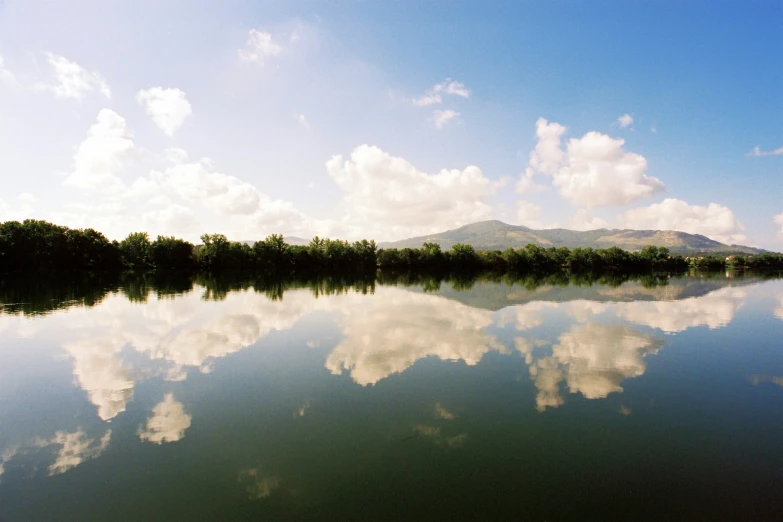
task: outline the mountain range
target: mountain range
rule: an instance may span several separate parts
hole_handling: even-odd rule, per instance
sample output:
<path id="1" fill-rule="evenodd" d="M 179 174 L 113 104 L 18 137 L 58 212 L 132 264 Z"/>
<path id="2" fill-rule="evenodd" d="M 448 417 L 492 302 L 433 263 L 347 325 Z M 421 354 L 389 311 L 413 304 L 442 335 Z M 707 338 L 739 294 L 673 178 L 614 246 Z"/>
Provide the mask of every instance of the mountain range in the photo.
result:
<path id="1" fill-rule="evenodd" d="M 456 243 L 468 244 L 479 250 L 504 250 L 509 247 L 520 248 L 530 243 L 543 247 L 580 247 L 605 248 L 616 246 L 629 251 L 639 250 L 647 245 L 664 246 L 675 252 L 685 253 L 734 252 L 752 254 L 761 253 L 765 250 L 739 245 L 727 245 L 701 235 L 669 230 L 650 230 L 606 229 L 579 231 L 558 228 L 554 229 L 535 230 L 524 226 L 506 224 L 497 220 L 490 220 L 471 224 L 439 233 L 379 244 L 381 248 L 420 248 L 424 242 L 438 243 L 444 249 L 449 249 Z"/>

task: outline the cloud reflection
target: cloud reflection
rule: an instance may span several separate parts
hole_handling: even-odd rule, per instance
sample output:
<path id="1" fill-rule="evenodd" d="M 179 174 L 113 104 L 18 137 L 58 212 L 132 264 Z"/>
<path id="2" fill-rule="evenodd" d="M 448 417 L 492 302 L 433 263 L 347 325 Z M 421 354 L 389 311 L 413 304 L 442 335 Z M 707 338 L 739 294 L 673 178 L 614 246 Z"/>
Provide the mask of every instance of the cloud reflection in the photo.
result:
<path id="1" fill-rule="evenodd" d="M 139 431 L 139 436 L 142 441 L 146 441 L 158 444 L 162 444 L 166 442 L 175 442 L 181 440 L 184 436 L 186 430 L 190 427 L 192 417 L 185 413 L 183 404 L 175 400 L 172 393 L 167 393 L 163 401 L 155 406 L 152 411 L 153 415 L 148 419 L 145 429 Z"/>
<path id="2" fill-rule="evenodd" d="M 76 333 L 78 338 L 62 345 L 73 362 L 76 381 L 97 408 L 98 416 L 103 420 L 111 419 L 124 410 L 128 401 L 132 399 L 135 381 L 153 374 L 160 374 L 161 370 L 153 370 L 152 361 L 160 361 L 164 366 L 162 375 L 168 381 L 181 381 L 187 378 L 188 370 L 195 368 L 205 373 L 211 371 L 214 361 L 250 346 L 272 331 L 289 329 L 302 317 L 312 312 L 329 306 L 329 300 L 313 298 L 309 291 L 289 291 L 283 301 L 271 301 L 262 294 L 245 291 L 232 292 L 222 301 L 203 302 L 197 291 L 171 299 L 152 301 L 140 306 L 117 295 L 109 297 L 99 305 L 88 310 L 70 311 L 66 329 Z M 123 363 L 122 350 L 132 350 L 147 356 L 149 363 L 146 367 Z"/>
<path id="3" fill-rule="evenodd" d="M 560 393 L 560 382 L 565 381 L 571 393 L 580 393 L 588 399 L 604 398 L 613 393 L 622 391 L 621 382 L 626 379 L 640 376 L 646 371 L 644 356 L 656 353 L 663 344 L 660 340 L 644 336 L 626 325 L 610 325 L 589 323 L 573 327 L 559 337 L 559 343 L 552 347 L 552 355 L 541 359 L 532 364 L 529 369 L 537 390 L 536 407 L 540 411 L 563 404 L 563 399 Z"/>
<path id="4" fill-rule="evenodd" d="M 677 301 L 640 301 L 620 303 L 615 304 L 617 316 L 630 322 L 650 326 L 668 333 L 680 332 L 692 327 L 707 326 L 711 329 L 724 327 L 730 323 L 739 309 L 743 306 L 747 291 L 739 288 L 726 287 L 712 292 L 701 297 L 689 298 Z"/>
<path id="5" fill-rule="evenodd" d="M 447 361 L 463 361 L 468 365 L 476 365 L 485 354 L 492 350 L 507 353 L 506 348 L 483 330 L 493 322 L 493 312 L 473 308 L 438 296 L 414 293 L 387 287 L 355 308 L 345 310 L 345 317 L 343 321 L 343 339 L 328 356 L 324 366 L 334 374 L 339 374 L 346 370 L 350 371 L 351 378 L 360 385 L 371 385 L 391 375 L 403 372 L 419 360 L 431 356 Z"/>

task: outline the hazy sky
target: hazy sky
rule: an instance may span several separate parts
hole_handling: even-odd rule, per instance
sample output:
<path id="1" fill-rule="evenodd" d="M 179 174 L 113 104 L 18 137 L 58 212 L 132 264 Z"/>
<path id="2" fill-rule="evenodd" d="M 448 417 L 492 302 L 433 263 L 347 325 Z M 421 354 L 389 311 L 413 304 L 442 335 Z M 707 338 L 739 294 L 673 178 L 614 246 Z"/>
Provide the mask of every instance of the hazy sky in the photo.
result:
<path id="1" fill-rule="evenodd" d="M 114 239 L 136 230 L 195 239 L 203 232 L 223 232 L 233 239 L 258 239 L 273 234 L 388 240 L 434 232 L 491 218 L 533 227 L 673 229 L 704 234 L 721 241 L 783 250 L 783 66 L 783 3 L 779 1 L 689 2 L 565 1 L 462 2 L 440 1 L 74 1 L 0 0 L 0 220 L 34 217 L 74 227 L 94 227 Z"/>

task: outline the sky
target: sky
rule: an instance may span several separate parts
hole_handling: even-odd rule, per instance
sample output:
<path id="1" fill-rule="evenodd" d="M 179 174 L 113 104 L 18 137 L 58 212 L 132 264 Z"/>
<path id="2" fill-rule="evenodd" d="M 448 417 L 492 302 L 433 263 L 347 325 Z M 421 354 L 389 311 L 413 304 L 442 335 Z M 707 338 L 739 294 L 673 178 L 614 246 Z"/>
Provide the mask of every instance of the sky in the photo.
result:
<path id="1" fill-rule="evenodd" d="M 783 48 L 783 3 L 776 1 L 514 1 L 510 2 L 412 1 L 112 1 L 0 0 L 0 220 L 43 219 L 74 228 L 94 228 L 117 240 L 136 230 L 197 240 L 202 233 L 222 233 L 235 240 L 257 240 L 273 233 L 302 237 L 391 240 L 438 232 L 490 218 L 531 227 L 668 229 L 702 234 L 723 242 L 783 250 L 783 68 L 776 57 Z"/>

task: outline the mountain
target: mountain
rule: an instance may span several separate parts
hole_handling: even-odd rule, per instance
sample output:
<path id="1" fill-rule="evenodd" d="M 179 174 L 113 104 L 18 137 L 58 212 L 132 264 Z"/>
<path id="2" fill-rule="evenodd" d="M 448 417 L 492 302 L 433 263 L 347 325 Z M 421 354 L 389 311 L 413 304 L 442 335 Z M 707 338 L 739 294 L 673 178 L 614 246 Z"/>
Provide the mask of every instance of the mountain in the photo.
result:
<path id="1" fill-rule="evenodd" d="M 764 250 L 738 245 L 726 245 L 702 235 L 673 231 L 614 229 L 604 229 L 585 231 L 562 229 L 535 230 L 522 226 L 511 225 L 495 220 L 466 225 L 456 229 L 430 235 L 411 238 L 393 242 L 382 243 L 380 248 L 420 248 L 424 242 L 439 243 L 443 249 L 450 249 L 453 244 L 458 243 L 470 244 L 478 250 L 504 250 L 510 247 L 519 248 L 531 243 L 543 247 L 582 247 L 605 248 L 616 246 L 631 251 L 638 250 L 647 245 L 664 246 L 675 252 L 742 252 L 752 254 L 762 253 Z"/>

